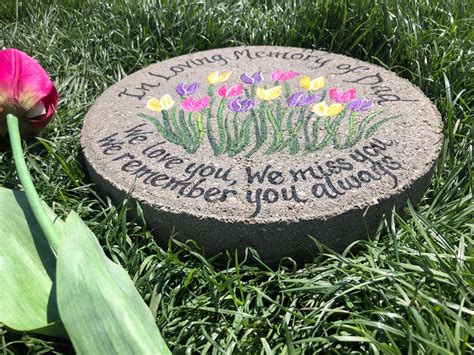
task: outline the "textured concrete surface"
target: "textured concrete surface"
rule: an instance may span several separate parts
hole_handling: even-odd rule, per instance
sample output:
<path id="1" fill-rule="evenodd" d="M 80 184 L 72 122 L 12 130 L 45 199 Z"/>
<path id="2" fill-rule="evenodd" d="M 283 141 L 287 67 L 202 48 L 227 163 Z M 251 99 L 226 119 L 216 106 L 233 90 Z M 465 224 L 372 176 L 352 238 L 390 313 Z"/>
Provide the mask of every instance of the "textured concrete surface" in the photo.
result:
<path id="1" fill-rule="evenodd" d="M 180 240 L 195 239 L 209 256 L 227 249 L 244 249 L 247 245 L 256 249 L 265 260 L 274 261 L 286 255 L 301 259 L 316 251 L 310 235 L 338 251 L 352 242 L 365 237 L 393 207 L 400 209 L 410 200 L 414 203 L 420 198 L 428 185 L 442 145 L 442 122 L 439 112 L 417 87 L 383 68 L 344 56 L 318 51 L 284 47 L 236 47 L 196 53 L 167 60 L 136 72 L 108 89 L 96 102 L 85 118 L 81 141 L 88 170 L 99 190 L 120 202 L 130 190 L 133 198 L 141 203 L 147 220 L 161 242 L 165 243 L 173 228 Z M 262 114 L 269 133 L 261 148 L 249 157 L 245 155 L 255 146 L 258 130 L 252 122 L 247 149 L 233 156 L 227 152 L 217 155 L 208 138 L 208 126 L 219 139 L 218 106 L 221 99 L 215 92 L 224 84 L 231 86 L 241 83 L 241 73 L 252 74 L 263 71 L 264 80 L 256 85 L 253 92 L 249 84 L 244 84 L 240 97 L 252 96 L 258 86 L 267 89 L 282 84 L 282 92 L 278 98 L 266 102 L 266 108 L 259 111 L 262 100 L 255 96 L 255 110 L 237 113 L 236 125 L 243 130 L 244 120 L 254 112 L 257 122 Z M 191 95 L 196 101 L 208 95 L 208 74 L 214 71 L 233 71 L 225 82 L 215 84 L 210 117 L 206 108 L 201 111 L 201 132 L 197 123 L 199 112 L 194 112 L 189 122 L 187 110 L 184 117 L 190 128 L 189 134 L 202 139 L 198 149 L 191 153 L 162 135 L 154 124 L 140 115 L 150 115 L 164 126 L 162 114 L 146 108 L 148 100 L 169 94 L 175 102 L 176 133 L 180 126 L 181 97 L 175 90 L 180 83 L 200 83 L 199 89 Z M 287 103 L 288 93 L 305 92 L 299 81 L 304 76 L 325 78 L 325 86 L 305 95 L 318 94 L 321 98 L 310 105 L 301 117 L 306 127 L 296 130 L 301 107 L 293 107 Z M 320 117 L 310 110 L 322 97 L 328 106 L 337 104 L 335 97 L 345 101 L 335 136 L 331 126 L 339 117 Z M 283 141 L 291 137 L 291 129 L 295 129 L 299 152 L 291 151 L 288 144 L 269 154 L 275 144 L 271 118 L 284 113 L 280 124 Z M 353 115 L 354 121 L 349 122 L 349 105 L 358 98 L 373 102 L 373 108 Z M 309 135 L 318 133 L 319 144 L 328 136 L 329 143 L 321 149 L 305 152 L 305 128 Z M 223 123 L 227 115 L 227 127 L 232 133 L 234 115 L 227 104 L 238 96 L 227 98 L 222 107 Z M 278 70 L 285 72 L 295 71 L 299 74 L 291 80 L 272 80 L 271 74 Z M 339 88 L 341 93 L 354 88 L 358 97 L 328 95 L 332 87 Z M 354 145 L 346 139 L 355 136 L 358 129 L 364 132 Z M 289 113 L 294 112 L 291 125 L 286 124 Z M 246 142 L 245 137 L 237 135 L 236 142 Z M 313 123 L 319 124 L 313 133 Z M 370 114 L 374 118 L 363 121 Z"/>

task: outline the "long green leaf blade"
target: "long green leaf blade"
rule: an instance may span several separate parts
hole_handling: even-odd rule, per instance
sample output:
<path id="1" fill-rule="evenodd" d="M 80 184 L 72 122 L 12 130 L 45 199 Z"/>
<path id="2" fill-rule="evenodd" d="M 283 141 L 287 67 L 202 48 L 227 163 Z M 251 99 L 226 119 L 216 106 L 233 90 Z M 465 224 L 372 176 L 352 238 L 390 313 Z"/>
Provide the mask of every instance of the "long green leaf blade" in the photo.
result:
<path id="1" fill-rule="evenodd" d="M 109 260 L 102 250 L 94 235 L 78 216 L 73 211 L 68 217 L 65 223 L 63 237 L 59 248 L 57 266 L 57 290 L 59 311 L 63 322 L 78 354 L 171 354 L 161 336 L 149 309 L 140 296 L 128 274 L 122 267 Z"/>
<path id="2" fill-rule="evenodd" d="M 55 268 L 56 259 L 50 248 L 48 243 L 34 217 L 24 193 L 0 187 L 0 246 L 0 322 L 12 329 L 62 337 L 66 337 L 67 335 L 60 321 L 53 284 L 55 277 Z M 55 224 L 60 230 L 62 222 L 56 218 Z M 47 208 L 48 212 L 54 220 L 54 213 Z"/>

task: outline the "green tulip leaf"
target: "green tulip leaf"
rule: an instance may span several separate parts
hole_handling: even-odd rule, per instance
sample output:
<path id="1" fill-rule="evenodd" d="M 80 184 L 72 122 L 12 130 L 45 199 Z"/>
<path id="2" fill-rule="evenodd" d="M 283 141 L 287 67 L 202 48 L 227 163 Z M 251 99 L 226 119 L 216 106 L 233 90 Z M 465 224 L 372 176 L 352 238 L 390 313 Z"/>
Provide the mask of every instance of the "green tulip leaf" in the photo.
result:
<path id="1" fill-rule="evenodd" d="M 31 332 L 62 337 L 68 337 L 60 320 L 56 299 L 54 283 L 56 271 L 56 259 L 33 214 L 24 193 L 0 187 L 0 312 L 0 322 L 14 330 Z M 45 207 L 48 213 L 55 222 L 59 235 L 62 228 L 62 223 L 46 205 Z"/>
<path id="2" fill-rule="evenodd" d="M 61 318 L 77 353 L 81 354 L 171 354 L 160 334 L 153 317 L 149 309 L 140 296 L 127 272 L 121 267 L 107 258 L 93 233 L 75 213 L 71 212 L 65 222 L 63 235 L 59 247 L 57 265 L 57 293 L 58 305 Z"/>

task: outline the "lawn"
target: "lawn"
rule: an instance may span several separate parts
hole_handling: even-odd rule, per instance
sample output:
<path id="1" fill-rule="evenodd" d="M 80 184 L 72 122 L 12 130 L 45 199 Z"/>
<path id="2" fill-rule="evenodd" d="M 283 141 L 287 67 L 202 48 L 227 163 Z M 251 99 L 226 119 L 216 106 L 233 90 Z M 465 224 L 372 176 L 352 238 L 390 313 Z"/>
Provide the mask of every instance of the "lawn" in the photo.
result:
<path id="1" fill-rule="evenodd" d="M 346 354 L 350 352 L 399 354 L 414 353 L 464 354 L 474 352 L 474 297 L 471 183 L 472 136 L 474 83 L 473 60 L 474 33 L 473 22 L 474 5 L 472 1 L 373 0 L 347 1 L 339 0 L 243 1 L 61 0 L 14 1 L 4 0 L 0 3 L 0 47 L 16 47 L 37 58 L 51 75 L 61 93 L 60 107 L 54 121 L 39 139 L 27 145 L 28 164 L 41 196 L 62 217 L 75 210 L 95 233 L 108 256 L 125 267 L 145 301 L 156 316 L 157 324 L 170 349 L 179 353 L 235 353 L 254 354 L 333 353 Z M 402 216 L 395 215 L 382 221 L 376 234 L 341 255 L 322 248 L 322 255 L 299 270 L 292 260 L 283 260 L 277 269 L 261 263 L 252 264 L 228 254 L 214 259 L 205 259 L 193 243 L 181 244 L 173 240 L 165 251 L 155 243 L 142 218 L 126 220 L 127 202 L 115 206 L 105 196 L 99 196 L 84 170 L 79 141 L 83 118 L 95 99 L 109 86 L 133 72 L 158 61 L 195 51 L 246 44 L 259 45 L 283 45 L 319 49 L 347 55 L 380 65 L 411 81 L 431 99 L 442 114 L 444 123 L 444 146 L 430 187 L 416 206 L 408 206 Z M 3 354 L 60 352 L 73 354 L 73 348 L 67 341 L 41 336 L 13 333 L 0 324 L 0 350 Z M 9 147 L 3 144 L 0 148 L 0 185 L 20 189 Z"/>

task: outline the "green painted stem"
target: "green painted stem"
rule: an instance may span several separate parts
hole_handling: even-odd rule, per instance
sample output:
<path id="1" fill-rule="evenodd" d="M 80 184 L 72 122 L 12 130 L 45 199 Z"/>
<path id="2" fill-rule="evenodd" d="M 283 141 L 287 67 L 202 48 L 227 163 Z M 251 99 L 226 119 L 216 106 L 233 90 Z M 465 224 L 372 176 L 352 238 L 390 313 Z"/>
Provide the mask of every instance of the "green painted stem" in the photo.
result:
<path id="1" fill-rule="evenodd" d="M 218 108 L 217 116 L 217 120 L 219 136 L 219 154 L 220 154 L 224 153 L 226 149 L 227 137 L 226 129 L 223 114 L 224 109 L 225 105 L 225 99 L 221 99 L 221 101 Z"/>
<path id="2" fill-rule="evenodd" d="M 281 144 L 283 140 L 283 135 L 281 131 L 280 123 L 278 122 L 273 114 L 271 105 L 267 108 L 267 117 L 271 124 L 273 128 L 274 132 L 274 137 L 272 145 L 270 146 L 266 152 L 266 154 L 269 154 L 273 152 L 280 147 Z"/>
<path id="3" fill-rule="evenodd" d="M 48 215 L 36 190 L 26 165 L 24 157 L 20 135 L 18 118 L 11 114 L 7 114 L 7 122 L 10 141 L 17 173 L 25 193 L 30 206 L 36 219 L 48 241 L 51 248 L 56 255 L 59 244 L 59 236 L 54 226 L 52 221 Z"/>

